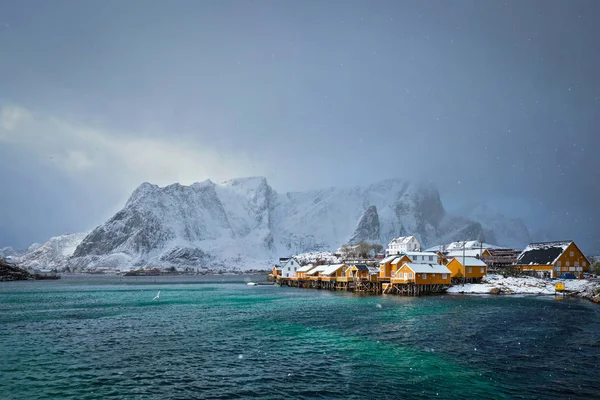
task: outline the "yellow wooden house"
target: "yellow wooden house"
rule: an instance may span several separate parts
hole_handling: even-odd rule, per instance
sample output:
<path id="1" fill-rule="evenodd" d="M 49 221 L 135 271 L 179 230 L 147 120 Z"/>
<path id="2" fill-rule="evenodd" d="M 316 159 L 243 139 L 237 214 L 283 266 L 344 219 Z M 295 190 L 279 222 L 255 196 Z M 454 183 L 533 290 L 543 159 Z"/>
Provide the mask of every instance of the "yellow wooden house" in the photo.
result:
<path id="1" fill-rule="evenodd" d="M 385 258 L 380 261 L 380 269 L 379 278 L 381 281 L 385 281 L 390 279 L 391 275 L 392 264 L 391 263 L 399 256 L 395 255 L 393 255 Z"/>
<path id="2" fill-rule="evenodd" d="M 336 281 L 337 278 L 345 276 L 344 272 L 349 267 L 345 264 L 332 264 L 334 265 L 329 265 L 320 273 L 321 281 Z"/>
<path id="3" fill-rule="evenodd" d="M 356 264 L 358 265 L 353 265 L 350 269 L 350 273 L 352 277 L 353 278 L 357 280 L 369 280 L 370 278 L 370 272 L 368 266 L 364 264 Z"/>
<path id="4" fill-rule="evenodd" d="M 462 278 L 478 280 L 487 274 L 487 265 L 481 260 L 474 257 L 455 257 L 445 266 L 452 272 L 452 278 Z"/>
<path id="5" fill-rule="evenodd" d="M 449 285 L 451 282 L 451 271 L 445 266 L 436 263 L 434 264 L 426 264 L 404 263 L 395 273 L 391 278 L 391 284 L 406 284 L 429 285 Z"/>
<path id="6" fill-rule="evenodd" d="M 589 261 L 573 241 L 560 241 L 556 242 L 549 242 L 531 243 L 522 252 L 517 259 L 516 267 L 523 272 L 542 277 L 556 278 L 565 277 L 571 275 L 577 278 L 583 278 L 583 273 L 589 271 L 590 265 Z"/>
<path id="7" fill-rule="evenodd" d="M 296 278 L 299 279 L 307 279 L 307 273 L 313 269 L 317 267 L 312 264 L 307 264 L 307 265 L 300 267 L 296 272 Z"/>
<path id="8" fill-rule="evenodd" d="M 320 280 L 321 278 L 321 273 L 329 266 L 327 265 L 319 265 L 308 271 L 307 271 L 305 276 L 309 278 L 307 279 L 314 280 Z"/>

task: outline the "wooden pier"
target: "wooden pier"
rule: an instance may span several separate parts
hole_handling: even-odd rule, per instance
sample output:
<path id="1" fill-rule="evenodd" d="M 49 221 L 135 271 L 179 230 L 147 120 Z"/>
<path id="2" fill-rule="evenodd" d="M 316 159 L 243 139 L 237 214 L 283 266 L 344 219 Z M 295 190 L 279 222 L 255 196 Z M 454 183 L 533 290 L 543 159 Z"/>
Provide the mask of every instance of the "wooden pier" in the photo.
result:
<path id="1" fill-rule="evenodd" d="M 345 277 L 334 279 L 300 279 L 296 278 L 290 279 L 281 278 L 276 281 L 281 286 L 286 286 L 296 288 L 300 288 L 335 291 L 343 291 L 357 293 L 384 294 L 408 296 L 419 296 L 431 294 L 443 293 L 448 289 L 449 285 L 437 284 L 394 283 L 389 283 L 389 280 L 385 281 L 346 278 Z"/>

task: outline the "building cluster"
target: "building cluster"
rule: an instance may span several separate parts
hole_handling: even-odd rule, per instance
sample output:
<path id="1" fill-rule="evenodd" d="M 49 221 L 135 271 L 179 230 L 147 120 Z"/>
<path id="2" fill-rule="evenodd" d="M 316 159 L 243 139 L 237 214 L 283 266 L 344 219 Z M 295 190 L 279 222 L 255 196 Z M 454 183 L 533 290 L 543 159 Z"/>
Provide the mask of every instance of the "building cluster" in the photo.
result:
<path id="1" fill-rule="evenodd" d="M 548 278 L 583 278 L 584 273 L 589 271 L 590 263 L 573 241 L 533 243 L 520 252 L 513 249 L 489 248 L 477 241 L 465 242 L 457 242 L 434 251 L 422 251 L 418 239 L 414 236 L 394 238 L 381 258 L 360 263 L 343 263 L 323 265 L 310 264 L 302 265 L 293 257 L 281 259 L 279 264 L 274 267 L 270 277 L 282 285 L 295 287 L 412 295 L 442 292 L 453 284 L 464 283 L 477 283 L 487 274 L 489 268 L 496 269 L 510 267 L 521 273 Z"/>

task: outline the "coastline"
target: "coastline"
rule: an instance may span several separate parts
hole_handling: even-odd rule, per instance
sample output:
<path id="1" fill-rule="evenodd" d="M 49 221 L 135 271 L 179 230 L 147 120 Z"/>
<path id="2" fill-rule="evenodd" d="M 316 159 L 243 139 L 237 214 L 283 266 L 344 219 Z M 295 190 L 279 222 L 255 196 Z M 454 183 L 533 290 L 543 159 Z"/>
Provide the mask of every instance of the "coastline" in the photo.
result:
<path id="1" fill-rule="evenodd" d="M 474 284 L 455 285 L 448 289 L 447 293 L 453 295 L 542 295 L 551 296 L 560 295 L 577 297 L 589 300 L 595 303 L 600 303 L 600 281 L 593 281 L 576 279 L 564 280 L 554 280 L 550 281 L 532 277 L 509 277 L 505 278 L 500 275 L 488 275 L 482 279 L 482 283 Z M 555 287 L 556 283 L 563 283 L 565 287 L 565 292 L 556 291 Z"/>

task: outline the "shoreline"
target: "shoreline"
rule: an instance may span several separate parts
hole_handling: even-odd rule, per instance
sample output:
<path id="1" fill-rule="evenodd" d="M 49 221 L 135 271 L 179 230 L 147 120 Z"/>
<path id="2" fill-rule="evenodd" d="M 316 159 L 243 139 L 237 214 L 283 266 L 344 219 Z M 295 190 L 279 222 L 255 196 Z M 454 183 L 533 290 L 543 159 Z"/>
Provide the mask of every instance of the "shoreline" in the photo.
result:
<path id="1" fill-rule="evenodd" d="M 450 287 L 446 293 L 450 295 L 524 295 L 576 297 L 589 300 L 595 303 L 600 303 L 600 281 L 593 281 L 576 279 L 572 280 L 556 280 L 550 281 L 532 277 L 509 277 L 505 278 L 500 275 L 487 275 L 481 283 L 457 285 Z M 556 291 L 555 286 L 558 283 L 564 283 L 565 291 Z"/>

